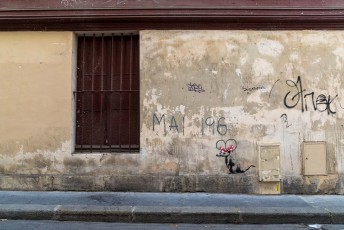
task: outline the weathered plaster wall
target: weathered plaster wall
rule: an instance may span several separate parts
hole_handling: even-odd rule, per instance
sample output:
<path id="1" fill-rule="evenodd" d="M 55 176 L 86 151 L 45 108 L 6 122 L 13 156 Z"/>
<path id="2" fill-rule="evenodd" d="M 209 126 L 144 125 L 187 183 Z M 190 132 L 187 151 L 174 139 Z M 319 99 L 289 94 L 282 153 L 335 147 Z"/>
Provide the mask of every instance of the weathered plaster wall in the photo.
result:
<path id="1" fill-rule="evenodd" d="M 36 32 L 0 33 L 0 101 L 2 106 L 0 113 L 0 189 L 41 190 L 105 190 L 128 191 L 194 191 L 248 193 L 265 193 L 274 188 L 284 193 L 344 193 L 344 91 L 344 78 L 342 74 L 344 66 L 344 33 L 338 31 L 140 31 L 141 93 L 141 151 L 137 154 L 109 154 L 105 153 L 73 154 L 73 116 L 76 39 L 71 32 L 48 33 Z M 282 184 L 258 182 L 258 168 L 252 168 L 243 174 L 229 174 L 223 159 L 215 155 L 220 151 L 215 147 L 218 140 L 235 139 L 238 145 L 233 158 L 244 169 L 252 164 L 258 166 L 257 144 L 262 143 L 279 143 Z M 301 144 L 305 141 L 327 141 L 327 176 L 303 176 Z"/>
<path id="2" fill-rule="evenodd" d="M 142 145 L 147 170 L 155 174 L 170 173 L 174 172 L 178 175 L 225 175 L 227 171 L 223 159 L 215 157 L 217 140 L 235 139 L 238 144 L 235 155 L 236 160 L 245 168 L 252 164 L 258 165 L 257 143 L 280 143 L 281 176 L 283 180 L 281 192 L 343 192 L 343 178 L 338 176 L 338 172 L 343 175 L 343 152 L 344 78 L 343 74 L 344 62 L 344 52 L 343 32 L 317 31 L 159 31 L 146 31 L 141 33 L 141 93 L 143 112 L 141 117 L 142 123 Z M 327 141 L 327 176 L 302 176 L 302 167 L 301 144 L 305 141 Z M 257 167 L 237 176 L 243 178 L 257 175 Z M 250 191 L 258 192 L 260 184 L 252 183 Z"/>
<path id="3" fill-rule="evenodd" d="M 9 32 L 1 32 L 0 37 L 0 102 L 1 106 L 0 113 L 0 172 L 7 174 L 44 174 L 53 163 L 54 153 L 62 147 L 62 143 L 70 141 L 71 121 L 71 92 L 72 54 L 71 50 L 73 37 L 72 33 Z"/>

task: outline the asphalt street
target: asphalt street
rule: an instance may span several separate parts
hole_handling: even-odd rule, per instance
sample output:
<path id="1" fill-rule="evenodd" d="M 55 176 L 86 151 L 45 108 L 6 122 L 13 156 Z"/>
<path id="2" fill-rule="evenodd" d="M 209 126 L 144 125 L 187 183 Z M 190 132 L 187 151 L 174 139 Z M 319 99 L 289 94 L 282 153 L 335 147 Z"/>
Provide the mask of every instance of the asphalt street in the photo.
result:
<path id="1" fill-rule="evenodd" d="M 4 220 L 0 222 L 0 229 L 3 230 L 73 230 L 95 230 L 93 229 L 102 230 L 306 230 L 311 229 L 308 225 L 298 224 L 261 225 L 248 225 L 218 224 L 143 224 L 121 223 L 88 222 L 75 222 L 43 221 L 22 221 Z M 326 230 L 344 230 L 344 225 L 321 225 L 321 229 Z"/>

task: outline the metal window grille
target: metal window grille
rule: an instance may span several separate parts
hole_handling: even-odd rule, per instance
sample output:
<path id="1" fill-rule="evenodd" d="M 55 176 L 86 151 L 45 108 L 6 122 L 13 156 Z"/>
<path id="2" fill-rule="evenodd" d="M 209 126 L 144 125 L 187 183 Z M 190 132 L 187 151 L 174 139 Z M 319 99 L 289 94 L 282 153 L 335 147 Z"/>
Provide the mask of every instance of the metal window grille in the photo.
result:
<path id="1" fill-rule="evenodd" d="M 117 36 L 113 35 L 109 36 L 89 36 L 83 35 L 78 38 L 77 77 L 77 91 L 75 91 L 76 101 L 76 152 L 137 152 L 139 148 L 140 131 L 139 126 L 140 113 L 139 106 L 139 40 L 138 35 L 123 35 Z"/>

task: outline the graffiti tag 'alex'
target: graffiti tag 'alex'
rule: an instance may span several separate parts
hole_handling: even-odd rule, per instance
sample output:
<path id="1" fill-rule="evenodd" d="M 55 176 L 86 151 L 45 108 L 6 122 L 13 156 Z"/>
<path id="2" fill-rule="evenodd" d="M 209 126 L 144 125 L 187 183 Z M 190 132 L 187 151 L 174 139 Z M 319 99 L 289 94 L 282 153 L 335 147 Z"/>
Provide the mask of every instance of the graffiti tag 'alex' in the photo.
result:
<path id="1" fill-rule="evenodd" d="M 290 91 L 285 95 L 284 99 L 284 103 L 287 108 L 292 108 L 296 107 L 300 102 L 301 104 L 301 112 L 308 111 L 309 104 L 307 104 L 307 99 L 310 99 L 311 103 L 310 102 L 310 107 L 314 109 L 314 111 L 317 111 L 322 112 L 327 111 L 328 115 L 337 113 L 331 108 L 331 104 L 338 96 L 338 94 L 332 98 L 329 94 L 327 98 L 324 94 L 320 94 L 316 97 L 314 92 L 306 93 L 306 89 L 303 89 L 302 84 L 301 78 L 299 75 L 296 82 L 287 79 L 286 84 L 291 88 Z"/>
<path id="2" fill-rule="evenodd" d="M 205 119 L 202 118 L 201 131 L 202 135 L 206 134 L 204 133 L 209 133 L 210 129 L 210 133 L 214 134 L 216 133 L 222 136 L 226 135 L 229 129 L 228 125 L 225 122 L 225 118 L 223 117 L 216 119 L 212 117 L 208 117 Z M 182 117 L 182 121 L 177 122 L 175 116 L 171 116 L 169 120 L 168 124 L 166 124 L 166 118 L 164 113 L 161 117 L 159 117 L 154 112 L 152 121 L 153 127 L 153 131 L 155 131 L 155 126 L 158 125 L 163 125 L 164 131 L 164 135 L 168 134 L 167 133 L 167 127 L 168 127 L 170 131 L 174 131 L 178 133 L 182 132 L 184 136 L 185 126 L 185 117 Z"/>

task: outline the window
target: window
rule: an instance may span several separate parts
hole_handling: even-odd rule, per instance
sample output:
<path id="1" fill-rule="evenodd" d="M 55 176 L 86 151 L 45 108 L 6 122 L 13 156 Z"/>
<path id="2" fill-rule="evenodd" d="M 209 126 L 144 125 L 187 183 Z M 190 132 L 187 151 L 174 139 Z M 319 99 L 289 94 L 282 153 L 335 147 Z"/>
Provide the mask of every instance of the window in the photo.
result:
<path id="1" fill-rule="evenodd" d="M 139 40 L 138 35 L 122 35 L 117 36 L 113 35 L 110 36 L 98 35 L 89 36 L 83 35 L 78 38 L 77 75 L 76 108 L 76 133 L 75 146 L 77 152 L 137 152 L 139 149 L 139 120 L 140 114 L 139 107 Z"/>

